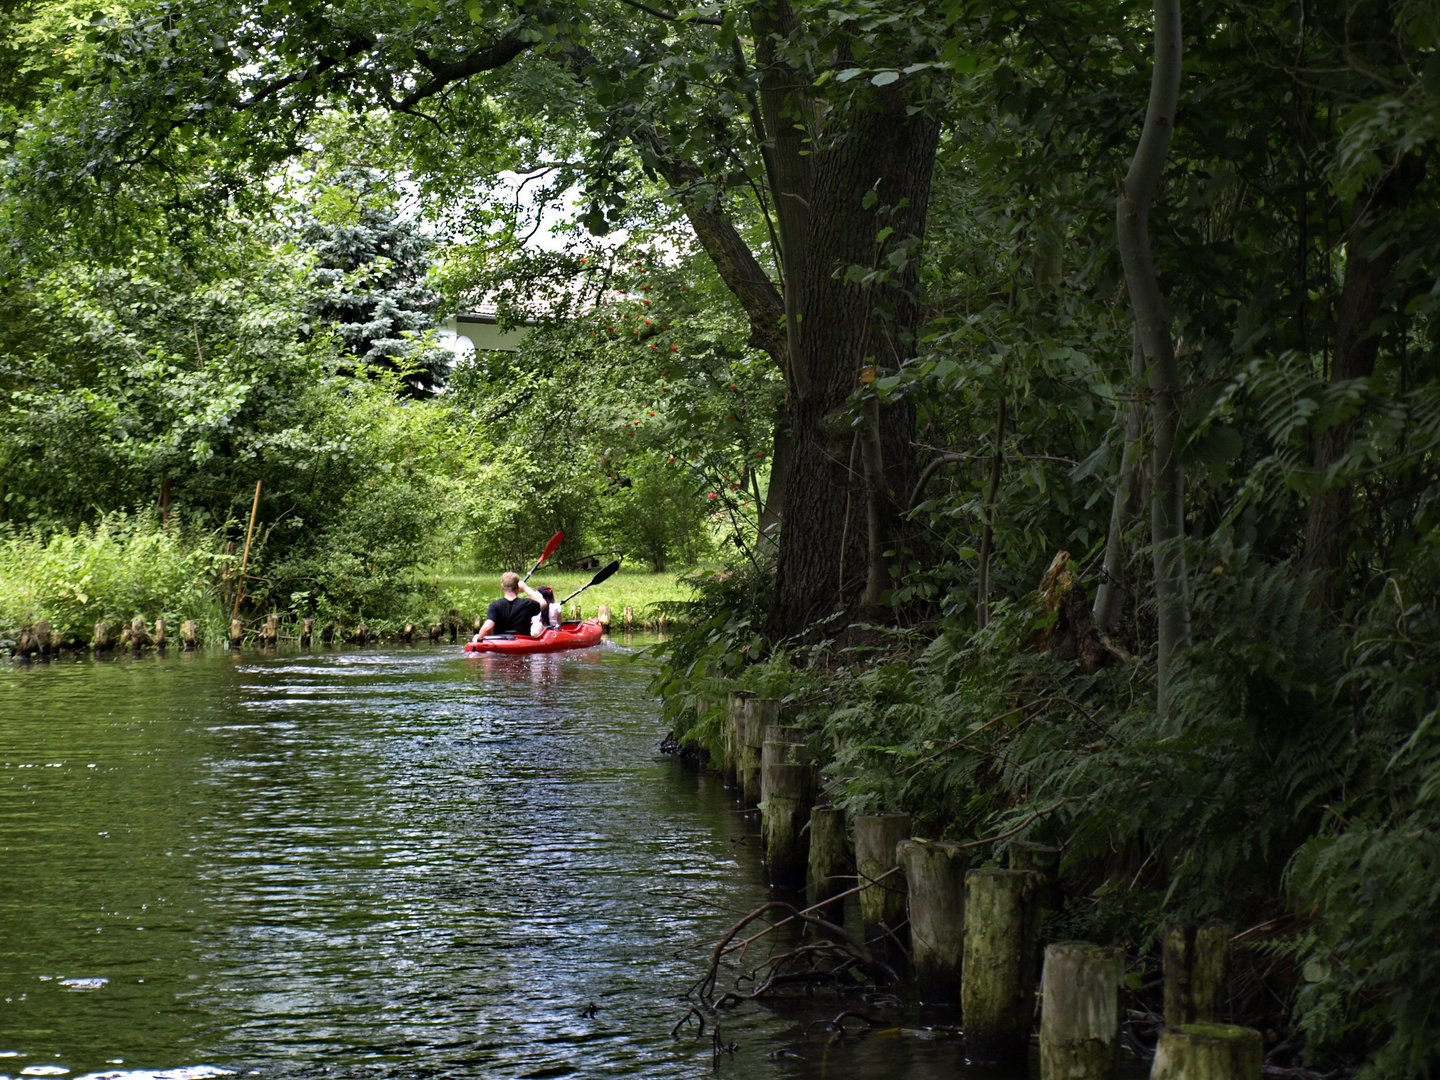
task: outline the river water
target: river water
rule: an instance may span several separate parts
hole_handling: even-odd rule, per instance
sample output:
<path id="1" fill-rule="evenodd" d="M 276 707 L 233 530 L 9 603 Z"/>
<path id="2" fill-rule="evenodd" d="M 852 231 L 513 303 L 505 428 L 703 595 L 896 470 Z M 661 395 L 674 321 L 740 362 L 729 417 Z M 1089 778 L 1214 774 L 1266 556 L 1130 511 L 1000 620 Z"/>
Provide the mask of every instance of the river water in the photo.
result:
<path id="1" fill-rule="evenodd" d="M 687 1007 L 678 998 L 702 972 L 702 946 L 769 895 L 760 875 L 754 827 L 733 810 L 716 777 L 657 753 L 659 713 L 646 688 L 651 663 L 611 644 L 549 657 L 470 657 L 431 647 L 245 655 L 217 652 L 0 666 L 0 1080 L 24 1075 L 193 1078 L 230 1073 L 257 1077 L 696 1076 L 1002 1079 L 964 1067 L 959 1041 L 924 1030 L 927 1019 L 881 1003 L 853 1004 L 877 1024 L 860 1035 L 833 1038 L 813 1022 L 840 1010 L 833 1000 L 739 1007 L 725 1015 L 719 1059 L 710 1032 L 670 1034 Z"/>

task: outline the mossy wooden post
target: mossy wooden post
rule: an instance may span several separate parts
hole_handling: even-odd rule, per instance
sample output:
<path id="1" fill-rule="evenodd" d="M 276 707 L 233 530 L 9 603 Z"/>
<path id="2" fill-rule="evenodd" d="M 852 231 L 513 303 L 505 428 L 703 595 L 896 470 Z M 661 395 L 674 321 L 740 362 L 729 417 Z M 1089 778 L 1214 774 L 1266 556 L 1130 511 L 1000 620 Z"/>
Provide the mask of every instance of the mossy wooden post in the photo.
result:
<path id="1" fill-rule="evenodd" d="M 356 627 L 355 637 L 356 643 L 363 646 L 370 640 L 370 632 L 368 627 L 362 622 Z"/>
<path id="2" fill-rule="evenodd" d="M 1177 1029 L 1186 1024 L 1215 1023 L 1221 1021 L 1228 970 L 1229 946 L 1232 928 L 1229 923 L 1214 921 L 1198 926 L 1191 924 L 1172 924 L 1166 927 L 1163 940 L 1164 992 L 1164 1016 L 1166 1028 Z"/>
<path id="3" fill-rule="evenodd" d="M 1117 1074 L 1119 1064 L 1120 986 L 1124 965 L 1123 951 L 1082 942 L 1064 942 L 1049 945 L 1045 950 L 1042 981 L 1042 1013 L 1040 1029 L 1041 1080 L 1112 1080 Z"/>
<path id="4" fill-rule="evenodd" d="M 768 882 L 775 888 L 798 889 L 804 888 L 808 861 L 809 832 L 805 829 L 815 797 L 815 770 L 808 750 L 803 743 L 766 740 L 762 745 L 761 768 L 762 838 Z"/>
<path id="5" fill-rule="evenodd" d="M 137 651 L 149 642 L 149 635 L 147 630 L 146 621 L 142 616 L 137 615 L 131 621 L 129 628 L 130 642 L 133 647 Z"/>
<path id="6" fill-rule="evenodd" d="M 1036 990 L 1035 974 L 1040 910 L 1034 899 L 1043 882 L 1040 875 L 1030 871 L 1004 870 L 971 870 L 966 876 L 966 904 L 962 996 L 967 1059 L 978 1062 L 1025 1061 Z"/>
<path id="7" fill-rule="evenodd" d="M 819 914 L 838 925 L 843 922 L 843 900 L 833 899 L 836 895 L 847 891 L 851 884 L 851 866 L 850 847 L 846 833 L 846 820 L 844 810 L 831 806 L 814 806 L 811 811 L 807 882 L 807 902 L 809 906 L 826 905 Z"/>
<path id="8" fill-rule="evenodd" d="M 1036 899 L 1042 908 L 1058 911 L 1061 905 L 1061 895 L 1059 883 L 1059 868 L 1061 852 L 1057 847 L 1026 841 L 1015 841 L 1010 844 L 1008 855 L 1010 869 L 1034 871 L 1041 874 L 1046 879 Z"/>
<path id="9" fill-rule="evenodd" d="M 16 644 L 16 653 L 22 657 L 28 657 L 38 652 L 39 648 L 34 630 L 32 626 L 27 625 L 21 628 Z"/>
<path id="10" fill-rule="evenodd" d="M 118 648 L 122 651 L 130 647 L 133 640 L 133 636 L 129 625 L 122 625 L 118 642 Z"/>
<path id="11" fill-rule="evenodd" d="M 806 735 L 803 729 L 798 727 L 771 723 L 765 727 L 764 734 L 764 741 L 786 742 L 790 743 L 803 744 L 807 743 Z M 809 755 L 807 746 L 807 755 L 806 760 L 813 760 L 813 755 Z"/>
<path id="12" fill-rule="evenodd" d="M 635 620 L 633 606 L 626 605 L 623 611 L 623 623 L 624 629 L 628 632 L 633 630 Z"/>
<path id="13" fill-rule="evenodd" d="M 93 648 L 97 651 L 102 651 L 111 647 L 113 640 L 113 631 L 109 623 L 105 621 L 100 621 L 95 624 L 92 642 Z"/>
<path id="14" fill-rule="evenodd" d="M 153 634 L 153 643 L 157 649 L 165 649 L 167 642 L 167 625 L 166 620 L 162 617 L 155 620 Z"/>
<path id="15" fill-rule="evenodd" d="M 903 839 L 897 844 L 897 859 L 906 882 L 911 955 L 919 1000 L 926 1003 L 959 1005 L 964 941 L 965 875 L 969 860 L 966 851 L 956 843 Z"/>
<path id="16" fill-rule="evenodd" d="M 1260 1080 L 1264 1056 L 1262 1035 L 1258 1031 L 1233 1025 L 1215 1024 L 1185 1024 L 1176 1029 L 1167 1028 L 1161 1032 L 1150 1074 L 1151 1080 Z"/>
<path id="17" fill-rule="evenodd" d="M 401 633 L 401 641 L 406 644 L 411 644 L 414 638 L 415 628 L 413 622 L 406 622 L 403 627 Z"/>
<path id="18" fill-rule="evenodd" d="M 766 728 L 779 720 L 780 699 L 748 697 L 741 714 L 742 722 L 739 731 L 741 741 L 738 749 L 737 776 L 742 805 L 747 809 L 756 808 L 761 800 L 761 754 Z"/>
<path id="19" fill-rule="evenodd" d="M 600 605 L 597 610 L 597 620 L 605 632 L 609 631 L 612 621 L 612 613 L 611 608 L 607 605 Z"/>
<path id="20" fill-rule="evenodd" d="M 885 932 L 894 933 L 906 918 L 906 881 L 901 873 L 893 873 L 881 880 L 881 876 L 897 867 L 896 850 L 899 841 L 909 836 L 911 816 L 903 812 L 881 812 L 857 815 L 854 820 L 855 862 L 859 886 L 858 899 L 866 940 L 880 939 L 875 944 L 887 957 L 898 958 L 899 952 Z M 903 933 L 895 935 L 903 945 Z"/>
<path id="21" fill-rule="evenodd" d="M 583 621 L 583 609 L 580 600 L 572 601 L 571 610 L 571 617 L 572 621 Z"/>
<path id="22" fill-rule="evenodd" d="M 183 647 L 188 651 L 193 651 L 198 646 L 198 634 L 196 622 L 192 619 L 187 619 L 182 622 L 180 629 L 180 635 Z"/>
<path id="23" fill-rule="evenodd" d="M 313 617 L 307 617 L 302 620 L 301 627 L 300 644 L 302 648 L 310 648 L 312 643 L 314 632 L 314 623 L 315 621 Z M 432 627 L 433 636 L 432 641 L 439 637 L 439 627 Z"/>
<path id="24" fill-rule="evenodd" d="M 230 641 L 233 649 L 239 649 L 242 643 L 244 630 L 243 623 L 237 618 L 232 618 L 230 626 Z"/>
<path id="25" fill-rule="evenodd" d="M 45 619 L 41 619 L 36 622 L 33 629 L 37 649 L 41 655 L 50 654 L 58 650 L 52 647 L 52 639 L 55 635 L 51 622 Z"/>
<path id="26" fill-rule="evenodd" d="M 273 647 L 278 643 L 279 629 L 279 617 L 277 613 L 270 613 L 267 617 L 262 630 L 262 643 L 268 647 Z"/>
<path id="27" fill-rule="evenodd" d="M 721 740 L 722 750 L 722 781 L 724 788 L 738 789 L 741 736 L 741 731 L 745 723 L 744 710 L 746 701 L 750 695 L 740 691 L 729 691 L 726 712 L 722 722 Z M 697 700 L 697 720 L 711 707 L 709 701 Z"/>

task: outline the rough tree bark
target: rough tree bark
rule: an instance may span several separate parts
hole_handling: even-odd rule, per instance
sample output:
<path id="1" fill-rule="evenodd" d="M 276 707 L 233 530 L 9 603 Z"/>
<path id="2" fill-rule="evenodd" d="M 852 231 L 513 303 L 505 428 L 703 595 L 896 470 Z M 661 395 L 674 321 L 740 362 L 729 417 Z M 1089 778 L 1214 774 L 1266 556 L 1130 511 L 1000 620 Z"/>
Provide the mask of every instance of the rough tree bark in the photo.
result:
<path id="1" fill-rule="evenodd" d="M 1143 351 L 1152 399 L 1152 458 L 1151 533 L 1158 616 L 1158 708 L 1167 711 L 1170 659 L 1189 642 L 1189 610 L 1184 552 L 1184 481 L 1178 454 L 1181 431 L 1181 379 L 1151 251 L 1148 229 L 1149 209 L 1163 169 L 1174 128 L 1182 63 L 1180 0 L 1155 0 L 1154 63 L 1149 100 L 1140 140 L 1129 171 L 1120 184 L 1117 203 L 1118 240 L 1128 290 Z"/>

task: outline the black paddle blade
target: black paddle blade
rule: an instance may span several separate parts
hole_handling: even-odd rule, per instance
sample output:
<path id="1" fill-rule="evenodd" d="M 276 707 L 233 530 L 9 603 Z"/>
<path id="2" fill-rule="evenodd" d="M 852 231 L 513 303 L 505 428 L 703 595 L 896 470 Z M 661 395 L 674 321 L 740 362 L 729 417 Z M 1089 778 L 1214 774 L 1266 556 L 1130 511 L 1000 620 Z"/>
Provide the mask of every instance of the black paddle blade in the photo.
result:
<path id="1" fill-rule="evenodd" d="M 621 566 L 620 560 L 615 560 L 598 571 L 590 581 L 564 598 L 561 603 L 567 603 L 581 592 L 590 587 L 604 581 L 615 574 Z"/>

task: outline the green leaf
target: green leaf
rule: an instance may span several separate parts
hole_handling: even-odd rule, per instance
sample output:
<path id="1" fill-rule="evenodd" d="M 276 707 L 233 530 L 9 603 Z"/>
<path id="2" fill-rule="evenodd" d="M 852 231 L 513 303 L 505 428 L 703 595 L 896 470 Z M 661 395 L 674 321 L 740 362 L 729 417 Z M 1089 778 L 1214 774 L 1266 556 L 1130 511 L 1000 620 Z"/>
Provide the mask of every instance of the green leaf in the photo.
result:
<path id="1" fill-rule="evenodd" d="M 876 86 L 884 86 L 889 85 L 899 80 L 900 76 L 899 72 L 892 70 L 886 70 L 878 73 L 871 78 L 871 83 Z"/>
<path id="2" fill-rule="evenodd" d="M 837 82 L 847 82 L 864 73 L 864 69 L 858 68 L 850 68 L 841 71 L 835 77 Z"/>

